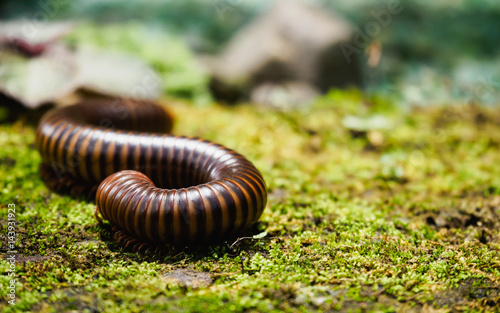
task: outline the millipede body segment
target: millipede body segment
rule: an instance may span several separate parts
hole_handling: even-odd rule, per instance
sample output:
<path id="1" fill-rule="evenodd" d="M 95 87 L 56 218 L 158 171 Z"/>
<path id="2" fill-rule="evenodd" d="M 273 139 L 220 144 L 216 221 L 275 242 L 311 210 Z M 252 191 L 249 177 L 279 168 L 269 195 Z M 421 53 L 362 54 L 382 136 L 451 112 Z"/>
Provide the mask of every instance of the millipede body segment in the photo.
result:
<path id="1" fill-rule="evenodd" d="M 98 186 L 96 193 L 96 210 L 102 217 L 123 230 L 133 238 L 159 244 L 192 244 L 220 240 L 237 233 L 259 219 L 267 202 L 266 185 L 261 175 L 251 162 L 239 154 L 223 146 L 202 139 L 182 137 L 164 134 L 171 129 L 172 119 L 163 107 L 149 102 L 125 100 L 93 101 L 57 109 L 50 112 L 42 118 L 36 133 L 36 145 L 41 155 L 43 166 L 54 171 L 56 179 L 69 175 L 74 180 L 90 186 Z"/>

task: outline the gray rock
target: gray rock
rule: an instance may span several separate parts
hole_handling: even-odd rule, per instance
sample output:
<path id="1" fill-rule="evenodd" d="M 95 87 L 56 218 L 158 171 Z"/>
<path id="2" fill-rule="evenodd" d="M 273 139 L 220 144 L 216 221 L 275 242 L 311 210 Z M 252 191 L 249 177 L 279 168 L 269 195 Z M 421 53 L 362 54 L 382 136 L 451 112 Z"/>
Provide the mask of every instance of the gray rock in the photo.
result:
<path id="1" fill-rule="evenodd" d="M 254 21 L 239 32 L 228 44 L 219 56 L 212 59 L 206 63 L 212 76 L 211 88 L 217 98 L 231 102 L 251 93 L 253 87 L 269 82 L 301 81 L 314 87 L 324 93 L 333 87 L 345 87 L 351 85 L 360 85 L 361 79 L 361 73 L 358 55 L 350 55 L 349 59 L 344 56 L 341 44 L 352 43 L 354 36 L 353 27 L 341 17 L 333 13 L 325 13 L 321 9 L 289 0 L 278 0 L 271 7 Z"/>

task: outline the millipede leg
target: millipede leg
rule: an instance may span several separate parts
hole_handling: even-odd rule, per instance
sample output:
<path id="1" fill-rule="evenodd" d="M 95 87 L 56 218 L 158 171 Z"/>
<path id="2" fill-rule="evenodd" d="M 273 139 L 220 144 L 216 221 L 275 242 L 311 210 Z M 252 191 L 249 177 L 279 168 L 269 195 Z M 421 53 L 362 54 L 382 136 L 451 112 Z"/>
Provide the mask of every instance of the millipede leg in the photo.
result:
<path id="1" fill-rule="evenodd" d="M 95 198 L 95 194 L 98 186 L 92 186 L 87 183 L 82 182 L 73 178 L 70 174 L 66 173 L 63 174 L 58 177 L 56 173 L 53 168 L 43 163 L 40 166 L 41 178 L 49 188 L 63 194 L 69 194 L 74 197 L 81 196 L 85 196 L 93 201 Z"/>
<path id="2" fill-rule="evenodd" d="M 151 252 L 159 257 L 165 253 L 165 252 L 170 250 L 157 243 L 148 242 L 135 237 L 129 234 L 125 231 L 113 225 L 111 229 L 115 233 L 113 237 L 119 244 L 123 244 L 123 246 L 130 249 L 134 252 L 139 252 L 144 251 L 145 255 Z"/>
<path id="3" fill-rule="evenodd" d="M 100 219 L 99 214 L 97 206 L 95 206 L 94 209 L 94 213 L 95 217 L 99 223 L 99 224 L 103 224 L 103 222 L 101 218 Z"/>

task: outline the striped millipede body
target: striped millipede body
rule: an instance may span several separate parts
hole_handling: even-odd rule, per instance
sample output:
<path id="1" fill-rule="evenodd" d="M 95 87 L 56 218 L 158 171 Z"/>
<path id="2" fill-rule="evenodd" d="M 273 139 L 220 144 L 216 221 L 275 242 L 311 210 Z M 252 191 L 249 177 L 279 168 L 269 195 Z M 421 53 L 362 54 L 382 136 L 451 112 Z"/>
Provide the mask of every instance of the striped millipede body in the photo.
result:
<path id="1" fill-rule="evenodd" d="M 267 201 L 266 187 L 262 176 L 252 163 L 239 154 L 225 147 L 205 140 L 164 134 L 170 130 L 173 121 L 167 111 L 161 106 L 145 101 L 118 100 L 113 102 L 93 101 L 60 108 L 50 112 L 42 118 L 36 133 L 36 145 L 42 157 L 42 167 L 51 168 L 61 181 L 61 172 L 80 183 L 98 187 L 96 193 L 96 218 L 98 213 L 132 238 L 161 245 L 194 244 L 220 240 L 237 233 L 259 219 Z"/>

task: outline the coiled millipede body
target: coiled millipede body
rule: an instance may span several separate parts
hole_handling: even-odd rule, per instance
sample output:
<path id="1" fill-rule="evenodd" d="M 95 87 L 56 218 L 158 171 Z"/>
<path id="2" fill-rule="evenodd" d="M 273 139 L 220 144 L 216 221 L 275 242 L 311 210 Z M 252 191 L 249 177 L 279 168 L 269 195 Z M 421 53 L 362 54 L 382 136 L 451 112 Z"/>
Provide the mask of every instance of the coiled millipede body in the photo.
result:
<path id="1" fill-rule="evenodd" d="M 78 184 L 97 186 L 96 197 L 96 213 L 121 229 L 119 239 L 125 236 L 127 241 L 151 242 L 159 245 L 196 244 L 224 239 L 239 232 L 259 219 L 267 202 L 266 185 L 261 175 L 251 162 L 239 154 L 223 146 L 202 139 L 182 137 L 164 134 L 170 130 L 172 123 L 171 117 L 163 107 L 149 102 L 125 100 L 117 100 L 113 102 L 95 101 L 60 108 L 46 114 L 40 122 L 36 134 L 36 145 L 42 157 L 42 167 L 54 174 L 50 183 L 53 187 L 68 181 L 67 177 Z"/>

